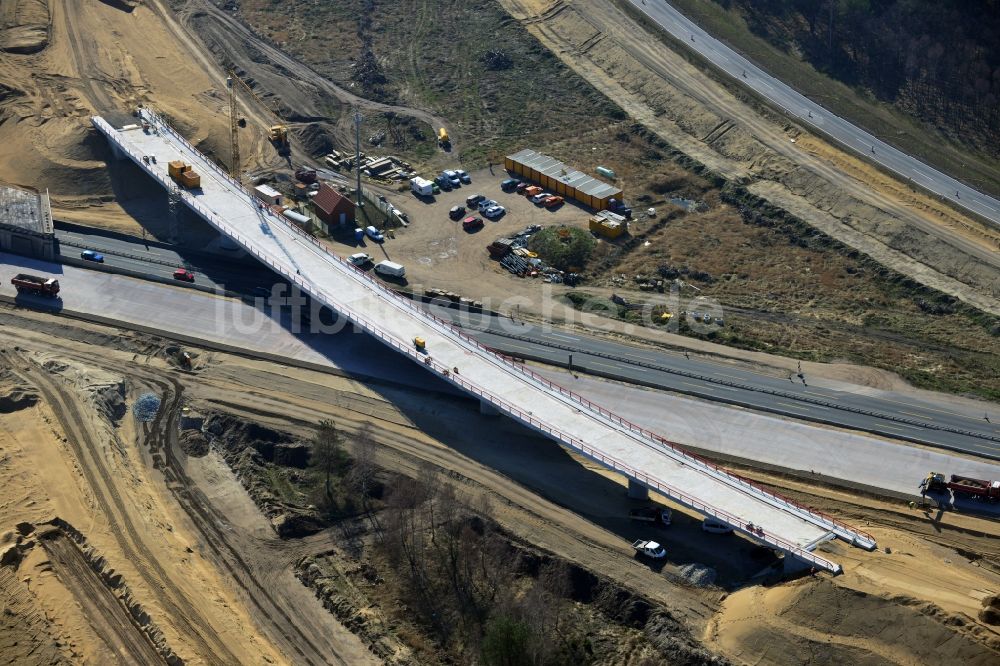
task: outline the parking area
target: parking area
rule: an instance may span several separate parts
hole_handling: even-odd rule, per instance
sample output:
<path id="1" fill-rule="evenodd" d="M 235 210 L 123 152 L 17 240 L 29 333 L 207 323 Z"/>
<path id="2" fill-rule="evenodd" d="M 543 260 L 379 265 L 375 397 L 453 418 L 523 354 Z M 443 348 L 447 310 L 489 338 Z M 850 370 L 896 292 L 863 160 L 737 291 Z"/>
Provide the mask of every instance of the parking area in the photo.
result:
<path id="1" fill-rule="evenodd" d="M 393 236 L 380 247 L 366 240 L 367 246 L 359 250 L 347 240 L 334 241 L 335 251 L 348 255 L 361 250 L 370 254 L 377 260 L 388 259 L 405 265 L 409 283 L 444 288 L 475 297 L 508 293 L 512 289 L 520 289 L 524 281 L 512 276 L 489 257 L 486 247 L 497 238 L 512 235 L 530 225 L 562 225 L 586 228 L 591 212 L 568 200 L 557 209 L 548 209 L 534 204 L 523 195 L 501 190 L 500 183 L 510 177 L 502 167 L 494 167 L 492 175 L 488 169 L 470 173 L 472 182 L 429 198 L 419 198 L 409 191 L 391 195 L 388 200 L 408 214 L 409 227 L 394 230 Z M 507 212 L 497 220 L 486 219 L 475 208 L 452 220 L 448 211 L 454 206 L 466 206 L 466 198 L 476 194 L 481 194 L 505 207 Z M 472 232 L 463 231 L 462 220 L 468 216 L 483 218 L 484 227 Z"/>

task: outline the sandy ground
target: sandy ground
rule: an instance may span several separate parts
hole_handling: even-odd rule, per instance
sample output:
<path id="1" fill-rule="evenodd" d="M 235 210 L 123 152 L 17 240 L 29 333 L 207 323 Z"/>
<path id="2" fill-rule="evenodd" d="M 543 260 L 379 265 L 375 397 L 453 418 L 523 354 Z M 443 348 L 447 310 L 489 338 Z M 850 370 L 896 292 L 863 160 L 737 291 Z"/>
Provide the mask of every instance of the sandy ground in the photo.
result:
<path id="1" fill-rule="evenodd" d="M 980 599 L 1000 590 L 1000 528 L 993 522 L 961 515 L 938 527 L 920 512 L 847 493 L 764 476 L 792 496 L 864 526 L 893 552 L 866 553 L 839 543 L 822 547 L 846 567 L 838 578 L 817 577 L 765 588 L 751 584 L 720 601 L 719 590 L 680 586 L 676 567 L 692 561 L 712 565 L 726 581 L 744 580 L 761 567 L 758 548 L 706 534 L 682 510 L 663 540 L 671 544 L 670 562 L 658 573 L 632 558 L 627 541 L 648 532 L 624 519 L 628 506 L 620 479 L 591 469 L 553 445 L 530 436 L 512 424 L 482 416 L 465 401 L 380 385 L 201 351 L 196 375 L 173 372 L 142 337 L 114 338 L 84 326 L 59 337 L 5 324 L 4 338 L 19 348 L 3 352 L 3 396 L 38 396 L 0 417 L 4 466 L 0 466 L 0 526 L 9 532 L 17 521 L 42 521 L 58 515 L 74 524 L 123 577 L 177 653 L 194 664 L 233 660 L 248 663 L 304 661 L 295 646 L 307 651 L 321 639 L 348 664 L 365 655 L 290 577 L 290 564 L 303 554 L 323 551 L 332 535 L 321 533 L 300 543 L 280 545 L 226 466 L 213 454 L 201 459 L 172 458 L 170 440 L 157 437 L 158 424 L 137 428 L 129 414 L 115 428 L 95 412 L 94 391 L 124 386 L 127 404 L 142 390 L 162 390 L 176 410 L 175 395 L 202 411 L 222 410 L 306 436 L 318 418 L 332 417 L 348 434 L 371 422 L 379 445 L 379 464 L 411 474 L 427 463 L 448 471 L 461 496 L 473 501 L 484 494 L 501 524 L 529 542 L 605 574 L 665 605 L 714 648 L 742 663 L 794 663 L 807 645 L 840 659 L 861 648 L 879 656 L 883 663 L 920 663 L 919 654 L 984 664 L 997 656 L 998 632 L 975 619 Z M 0 575 L 0 587 L 29 584 L 33 608 L 46 610 L 49 626 L 33 634 L 40 648 L 57 640 L 66 659 L 103 664 L 109 640 L 69 600 L 66 585 L 46 572 L 44 560 L 32 550 L 12 581 Z M 291 621 L 301 634 L 282 638 Z M 232 557 L 232 548 L 240 553 L 241 568 Z"/>

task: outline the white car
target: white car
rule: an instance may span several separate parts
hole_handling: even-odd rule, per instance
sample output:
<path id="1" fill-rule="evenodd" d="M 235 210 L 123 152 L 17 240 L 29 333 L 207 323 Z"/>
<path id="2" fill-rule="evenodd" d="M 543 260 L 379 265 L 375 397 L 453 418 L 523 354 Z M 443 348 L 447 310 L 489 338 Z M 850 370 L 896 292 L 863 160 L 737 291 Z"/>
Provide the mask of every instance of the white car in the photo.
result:
<path id="1" fill-rule="evenodd" d="M 728 524 L 713 518 L 704 518 L 702 525 L 702 529 L 707 532 L 718 534 L 727 534 L 732 532 L 733 528 Z"/>
<path id="2" fill-rule="evenodd" d="M 505 214 L 506 210 L 503 206 L 495 205 L 490 207 L 483 211 L 483 215 L 489 218 L 497 218 Z"/>
<path id="3" fill-rule="evenodd" d="M 467 172 L 463 170 L 456 170 L 456 174 L 461 182 L 467 184 L 471 184 L 471 178 Z"/>
<path id="4" fill-rule="evenodd" d="M 363 253 L 357 253 L 350 255 L 349 260 L 352 264 L 359 267 L 364 266 L 373 261 L 369 254 Z"/>
<path id="5" fill-rule="evenodd" d="M 477 205 L 479 212 L 483 213 L 489 208 L 497 206 L 497 202 L 491 199 L 485 199 L 480 201 L 479 201 Z"/>
<path id="6" fill-rule="evenodd" d="M 551 196 L 553 196 L 546 192 L 542 192 L 531 197 L 531 201 L 536 204 L 540 204 Z"/>

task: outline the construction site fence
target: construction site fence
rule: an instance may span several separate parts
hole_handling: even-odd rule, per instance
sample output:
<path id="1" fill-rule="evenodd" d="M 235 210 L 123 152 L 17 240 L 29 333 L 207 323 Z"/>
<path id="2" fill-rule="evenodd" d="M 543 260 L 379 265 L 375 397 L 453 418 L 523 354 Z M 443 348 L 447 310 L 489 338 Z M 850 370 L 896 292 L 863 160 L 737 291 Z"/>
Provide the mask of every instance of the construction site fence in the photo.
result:
<path id="1" fill-rule="evenodd" d="M 404 298 L 352 264 L 333 253 L 316 239 L 266 206 L 263 212 L 310 243 L 338 265 L 351 269 L 348 274 L 366 281 L 399 305 L 439 324 L 447 333 L 485 352 L 488 356 L 527 376 L 545 388 L 570 399 L 613 424 L 623 427 L 679 455 L 688 461 L 738 483 L 756 495 L 762 494 L 783 506 L 804 513 L 848 539 L 874 548 L 874 538 L 826 515 L 798 504 L 717 466 L 703 458 L 690 453 L 660 436 L 629 421 L 540 375 L 489 348 L 445 320 Z M 547 425 L 541 430 L 579 450 L 589 457 L 604 463 L 615 462 L 613 467 L 684 503 L 721 519 L 744 532 L 742 520 L 720 509 L 716 509 L 593 449 L 568 435 Z M 194 196 L 178 187 L 169 178 L 149 170 L 166 188 L 177 190 L 186 204 L 264 263 L 284 275 L 285 269 L 266 257 L 214 212 L 198 203 Z M 306 293 L 332 305 L 337 302 L 336 310 L 382 341 L 427 365 L 407 343 L 395 340 L 325 292 L 319 297 L 313 284 L 296 275 L 287 277 Z M 505 412 L 532 425 L 542 422 L 463 378 L 457 377 L 446 368 L 434 368 L 446 379 L 493 403 Z M 822 560 L 824 570 L 836 565 L 775 536 L 751 534 L 755 538 L 763 540 L 810 561 Z M 205 157 L 204 162 L 230 184 L 239 190 L 254 204 L 258 201 L 242 184 Z M 147 108 L 142 112 L 150 116 L 150 124 L 168 132 L 196 154 L 200 152 Z M 142 156 L 118 140 L 114 142 L 138 165 L 143 166 Z M 110 139 L 116 131 L 102 118 L 93 119 Z"/>

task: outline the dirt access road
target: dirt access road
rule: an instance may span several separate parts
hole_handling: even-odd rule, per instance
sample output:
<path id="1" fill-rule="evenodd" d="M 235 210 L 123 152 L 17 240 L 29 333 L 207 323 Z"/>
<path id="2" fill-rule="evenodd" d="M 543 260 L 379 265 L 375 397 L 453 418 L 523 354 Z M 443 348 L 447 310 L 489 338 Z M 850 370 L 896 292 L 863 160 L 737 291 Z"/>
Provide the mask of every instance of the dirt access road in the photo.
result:
<path id="1" fill-rule="evenodd" d="M 790 212 L 829 235 L 924 284 L 953 295 L 988 312 L 998 313 L 996 285 L 1000 282 L 1000 233 L 898 182 L 771 113 L 758 109 L 689 63 L 614 3 L 588 1 L 500 0 L 510 13 L 576 72 L 615 99 L 628 113 L 669 143 L 729 179 L 744 184 L 748 191 Z"/>

